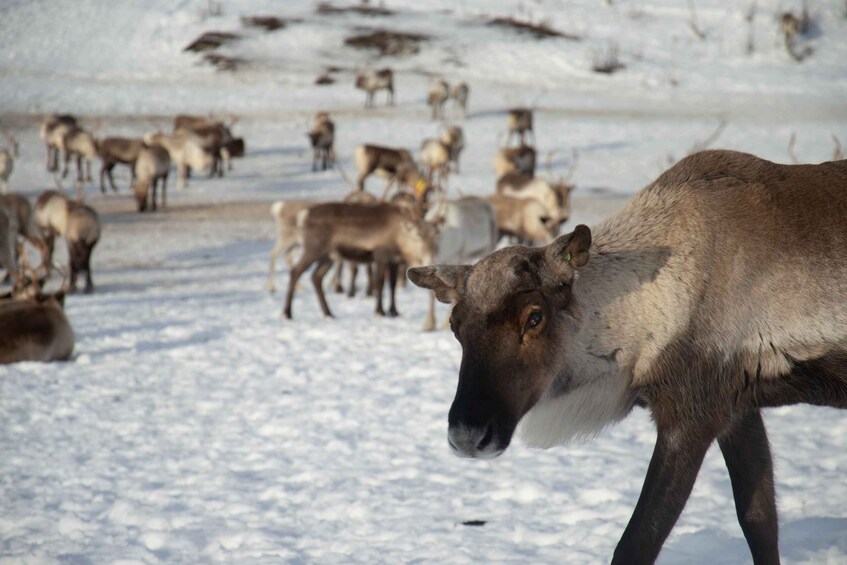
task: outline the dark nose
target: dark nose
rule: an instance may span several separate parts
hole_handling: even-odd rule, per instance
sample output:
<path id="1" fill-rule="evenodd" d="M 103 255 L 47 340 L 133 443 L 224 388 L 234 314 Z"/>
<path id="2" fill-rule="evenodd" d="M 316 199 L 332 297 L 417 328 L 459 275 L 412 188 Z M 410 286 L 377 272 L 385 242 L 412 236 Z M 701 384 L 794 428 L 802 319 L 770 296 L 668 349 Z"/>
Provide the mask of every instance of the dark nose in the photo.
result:
<path id="1" fill-rule="evenodd" d="M 454 453 L 459 457 L 480 458 L 490 458 L 498 456 L 503 451 L 497 447 L 494 426 L 490 423 L 483 426 L 470 426 L 459 424 L 450 426 L 448 432 L 448 441 Z"/>

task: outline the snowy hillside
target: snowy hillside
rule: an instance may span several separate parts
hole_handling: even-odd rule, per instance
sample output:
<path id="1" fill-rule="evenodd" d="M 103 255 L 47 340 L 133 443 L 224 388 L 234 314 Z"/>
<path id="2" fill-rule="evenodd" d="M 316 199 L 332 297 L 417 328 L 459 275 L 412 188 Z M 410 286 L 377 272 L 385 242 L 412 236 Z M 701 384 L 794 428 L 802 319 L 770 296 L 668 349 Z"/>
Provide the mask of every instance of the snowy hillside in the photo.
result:
<path id="1" fill-rule="evenodd" d="M 255 0 L 211 2 L 222 14 L 208 15 L 209 1 L 5 0 L 0 7 L 0 125 L 22 143 L 10 187 L 32 197 L 55 184 L 45 167 L 36 124 L 45 112 L 74 112 L 103 135 L 140 135 L 157 127 L 168 128 L 175 112 L 240 116 L 234 130 L 247 139 L 247 154 L 224 179 L 193 178 L 185 191 L 170 190 L 168 212 L 136 215 L 125 168 L 115 170 L 121 193 L 103 195 L 91 184 L 85 197 L 100 213 L 105 229 L 93 257 L 96 294 L 69 297 L 66 310 L 77 335 L 76 356 L 69 364 L 0 366 L 0 563 L 607 563 L 637 500 L 656 434 L 645 412 L 639 412 L 591 443 L 538 452 L 516 445 L 497 461 L 463 461 L 450 454 L 445 435 L 461 350 L 449 332 L 421 333 L 428 295 L 414 287 L 399 291 L 399 319 L 375 319 L 371 299 L 327 295 L 337 319 L 322 319 L 307 280 L 294 298 L 295 320 L 281 321 L 281 297 L 264 291 L 274 230 L 268 204 L 281 197 L 335 198 L 350 189 L 337 170 L 312 174 L 305 133 L 315 110 L 330 110 L 338 126 L 336 150 L 348 175 L 357 143 L 372 142 L 418 149 L 421 139 L 438 133 L 424 102 L 430 75 L 471 84 L 470 113 L 461 123 L 468 141 L 460 173 L 451 178 L 451 188 L 486 195 L 495 188 L 491 159 L 505 131 L 505 110 L 517 104 L 534 106 L 539 151 L 558 176 L 569 170 L 576 149 L 574 222 L 596 223 L 726 122 L 713 147 L 728 147 L 787 163 L 792 132 L 798 160 L 815 163 L 832 158 L 834 135 L 847 144 L 847 22 L 842 1 L 808 1 L 813 24 L 797 46 L 814 52 L 801 63 L 794 61 L 776 35 L 779 10 L 800 10 L 801 2 L 760 0 L 749 24 L 747 3 L 695 0 L 697 38 L 687 2 L 678 0 L 432 1 L 387 0 L 388 16 L 318 12 L 316 2 Z M 793 406 L 766 414 L 774 450 L 784 563 L 847 563 L 847 491 L 841 487 L 847 462 L 847 415 L 833 410 Z M 710 452 L 688 505 L 659 559 L 662 564 L 747 564 L 750 556 L 735 517 L 728 476 L 717 449 Z M 417 53 L 384 57 L 345 46 L 344 39 L 376 28 L 427 35 Z M 364 94 L 352 87 L 356 68 L 391 66 L 397 71 L 397 107 L 363 110 Z M 234 33 L 241 37 L 211 52 L 238 62 L 236 71 L 220 71 L 184 48 L 207 30 Z M 501 15 L 544 25 L 579 39 L 537 37 L 487 24 Z M 623 69 L 610 75 L 592 72 L 593 59 L 617 45 Z M 286 27 L 269 32 L 242 24 L 242 16 L 283 17 Z M 313 81 L 330 67 L 335 84 L 317 87 Z M 288 272 L 282 265 L 275 276 L 283 289 Z"/>

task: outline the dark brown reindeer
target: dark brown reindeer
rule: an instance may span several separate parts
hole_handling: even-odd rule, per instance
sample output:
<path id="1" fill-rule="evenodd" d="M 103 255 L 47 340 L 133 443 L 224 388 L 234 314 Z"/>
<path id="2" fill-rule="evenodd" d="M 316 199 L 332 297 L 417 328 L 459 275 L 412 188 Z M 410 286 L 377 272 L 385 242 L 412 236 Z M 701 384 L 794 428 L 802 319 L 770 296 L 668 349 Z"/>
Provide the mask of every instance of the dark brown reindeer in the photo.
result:
<path id="1" fill-rule="evenodd" d="M 324 171 L 335 163 L 334 141 L 335 125 L 326 112 L 318 112 L 315 116 L 313 126 L 311 131 L 307 133 L 313 150 L 313 157 L 312 170 L 317 172 L 319 161 Z"/>
<path id="2" fill-rule="evenodd" d="M 292 315 L 292 301 L 298 279 L 313 264 L 317 264 L 311 278 L 322 310 L 325 316 L 331 317 L 322 286 L 323 279 L 336 258 L 359 262 L 376 262 L 376 314 L 385 315 L 382 298 L 386 270 L 390 280 L 390 316 L 398 315 L 394 295 L 398 267 L 401 262 L 411 265 L 430 264 L 437 253 L 437 232 L 431 224 L 413 219 L 402 209 L 387 203 L 367 204 L 345 203 L 327 203 L 308 208 L 298 214 L 298 223 L 303 249 L 302 255 L 291 271 L 283 315 L 290 319 Z"/>
<path id="3" fill-rule="evenodd" d="M 761 413 L 763 408 L 801 403 L 847 408 L 847 165 L 847 161 L 810 165 L 780 165 L 732 151 L 705 151 L 685 158 L 640 192 L 625 208 L 592 230 L 582 225 L 543 248 L 512 247 L 495 252 L 473 266 L 435 266 L 409 270 L 409 278 L 420 286 L 434 290 L 441 301 L 453 303 L 452 328 L 463 349 L 457 392 L 449 416 L 449 442 L 456 454 L 468 457 L 496 457 L 507 448 L 516 429 L 529 445 L 548 448 L 578 436 L 590 436 L 628 415 L 635 405 L 650 410 L 659 435 L 635 511 L 614 553 L 612 563 L 653 563 L 685 505 L 707 450 L 716 439 L 729 471 L 739 521 L 756 564 L 778 564 L 778 526 L 771 455 Z"/>

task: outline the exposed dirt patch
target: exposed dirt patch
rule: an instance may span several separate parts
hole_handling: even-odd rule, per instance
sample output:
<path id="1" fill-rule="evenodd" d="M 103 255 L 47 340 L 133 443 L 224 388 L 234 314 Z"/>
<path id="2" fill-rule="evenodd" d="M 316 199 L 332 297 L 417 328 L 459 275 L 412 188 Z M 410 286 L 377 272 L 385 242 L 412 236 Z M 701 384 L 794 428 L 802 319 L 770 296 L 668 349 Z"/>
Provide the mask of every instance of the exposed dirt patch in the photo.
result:
<path id="1" fill-rule="evenodd" d="M 537 39 L 556 38 L 562 38 L 573 41 L 581 40 L 580 36 L 560 31 L 552 28 L 543 22 L 537 23 L 516 19 L 512 17 L 496 17 L 487 21 L 488 25 L 510 29 L 523 33 L 531 35 Z"/>
<path id="2" fill-rule="evenodd" d="M 220 71 L 234 71 L 247 62 L 245 60 L 237 57 L 230 56 L 213 53 L 205 53 L 203 56 L 203 60 L 215 67 Z"/>
<path id="3" fill-rule="evenodd" d="M 430 36 L 422 34 L 393 31 L 382 29 L 376 29 L 348 37 L 345 41 L 346 44 L 359 49 L 372 49 L 378 51 L 380 55 L 405 55 L 418 53 L 420 49 L 419 43 L 429 40 Z"/>
<path id="4" fill-rule="evenodd" d="M 320 2 L 316 9 L 316 13 L 324 15 L 333 15 L 351 13 L 368 16 L 392 16 L 395 12 L 384 7 L 371 6 L 364 4 L 360 4 L 349 6 L 338 6 L 328 2 Z"/>
<path id="5" fill-rule="evenodd" d="M 270 32 L 285 28 L 288 24 L 293 22 L 293 20 L 287 20 L 274 16 L 245 16 L 241 18 L 241 22 L 244 27 L 252 27 L 264 29 L 266 31 Z"/>
<path id="6" fill-rule="evenodd" d="M 216 49 L 224 45 L 240 39 L 242 37 L 235 33 L 219 31 L 207 31 L 202 34 L 184 48 L 183 51 L 202 52 Z"/>

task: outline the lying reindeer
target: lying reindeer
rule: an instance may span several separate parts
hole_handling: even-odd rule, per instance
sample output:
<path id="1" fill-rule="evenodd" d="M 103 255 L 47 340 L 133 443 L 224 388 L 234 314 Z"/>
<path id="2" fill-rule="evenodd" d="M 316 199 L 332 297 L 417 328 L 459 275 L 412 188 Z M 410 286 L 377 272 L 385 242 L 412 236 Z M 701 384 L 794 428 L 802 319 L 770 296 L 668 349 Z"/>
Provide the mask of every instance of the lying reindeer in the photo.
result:
<path id="1" fill-rule="evenodd" d="M 449 414 L 449 442 L 454 453 L 464 457 L 495 458 L 509 446 L 516 428 L 529 445 L 548 448 L 576 437 L 589 437 L 627 416 L 636 405 L 648 409 L 657 428 L 657 440 L 639 501 L 612 558 L 613 564 L 654 562 L 686 503 L 708 449 L 716 440 L 728 467 L 738 518 L 755 563 L 779 563 L 778 528 L 772 460 L 761 409 L 803 403 L 847 409 L 847 179 L 847 160 L 811 165 L 779 165 L 744 153 L 711 150 L 685 157 L 634 197 L 628 205 L 592 230 L 581 225 L 544 248 L 511 247 L 495 252 L 473 266 L 440 265 L 409 270 L 409 279 L 454 305 L 451 326 L 463 349 L 457 392 Z"/>
<path id="2" fill-rule="evenodd" d="M 73 331 L 63 310 L 64 302 L 64 293 L 46 295 L 39 292 L 16 291 L 12 296 L 0 298 L 0 365 L 28 361 L 48 362 L 68 360 L 72 354 L 75 340 Z"/>
<path id="3" fill-rule="evenodd" d="M 100 173 L 100 188 L 102 193 L 105 193 L 104 176 L 108 177 L 111 188 L 114 192 L 118 192 L 112 175 L 112 171 L 116 164 L 125 164 L 130 167 L 132 175 L 131 182 L 132 187 L 135 183 L 135 163 L 141 151 L 145 146 L 144 140 L 140 139 L 117 137 L 107 137 L 99 141 L 98 146 L 98 153 L 102 163 Z"/>
<path id="4" fill-rule="evenodd" d="M 47 152 L 46 163 L 46 168 L 48 172 L 54 172 L 58 171 L 59 154 L 64 144 L 64 138 L 70 129 L 78 125 L 75 117 L 68 114 L 53 114 L 44 118 L 41 123 L 39 128 L 40 136 L 46 147 Z"/>
<path id="5" fill-rule="evenodd" d="M 385 315 L 382 298 L 386 270 L 390 280 L 390 302 L 389 315 L 396 316 L 395 291 L 398 265 L 401 261 L 409 265 L 419 265 L 431 262 L 437 251 L 437 235 L 433 225 L 425 222 L 415 221 L 399 208 L 386 203 L 370 204 L 330 203 L 312 207 L 300 212 L 298 216 L 298 224 L 303 244 L 303 253 L 291 272 L 283 315 L 290 320 L 292 316 L 292 303 L 297 281 L 308 268 L 317 263 L 311 278 L 324 316 L 332 317 L 322 289 L 322 282 L 335 257 L 359 262 L 372 261 L 376 263 L 376 314 Z"/>
<path id="6" fill-rule="evenodd" d="M 448 83 L 443 80 L 438 80 L 431 85 L 427 96 L 427 103 L 431 108 L 432 113 L 431 116 L 432 120 L 442 119 L 444 116 L 444 107 L 450 96 L 450 88 Z"/>
<path id="7" fill-rule="evenodd" d="M 387 104 L 393 106 L 395 102 L 394 95 L 393 72 L 390 68 L 385 68 L 374 71 L 369 69 L 360 72 L 356 77 L 355 88 L 366 91 L 367 95 L 366 97 L 365 108 L 374 107 L 374 99 L 375 93 L 379 90 L 386 90 L 388 94 L 387 100 Z"/>
<path id="8" fill-rule="evenodd" d="M 320 112 L 316 114 L 312 130 L 308 134 L 313 151 L 313 156 L 312 171 L 318 171 L 318 162 L 322 161 L 322 170 L 327 170 L 329 166 L 335 163 L 334 141 L 335 125 L 326 112 Z"/>
<path id="9" fill-rule="evenodd" d="M 496 176 L 500 178 L 509 173 L 516 173 L 522 176 L 529 177 L 534 177 L 536 164 L 536 152 L 533 147 L 526 145 L 521 145 L 516 148 L 501 148 L 496 152 L 493 164 Z"/>
<path id="10" fill-rule="evenodd" d="M 155 145 L 149 147 L 145 147 L 140 151 L 134 166 L 134 177 L 137 179 L 133 187 L 139 213 L 147 210 L 150 199 L 152 211 L 157 210 L 157 186 L 161 181 L 161 194 L 162 208 L 166 207 L 166 188 L 170 167 L 170 155 L 163 147 Z"/>
<path id="11" fill-rule="evenodd" d="M 101 230 L 98 216 L 94 209 L 86 205 L 72 201 L 63 194 L 48 189 L 37 198 L 34 212 L 35 222 L 41 232 L 46 248 L 46 255 L 44 261 L 49 273 L 56 236 L 61 236 L 66 240 L 70 267 L 70 280 L 66 290 L 70 293 L 75 293 L 77 276 L 84 271 L 86 275 L 85 294 L 91 293 L 94 289 L 90 265 L 91 254 L 99 239 Z"/>

